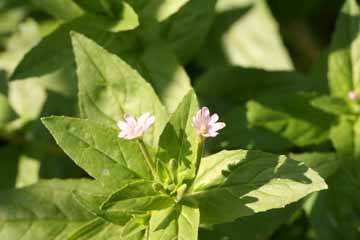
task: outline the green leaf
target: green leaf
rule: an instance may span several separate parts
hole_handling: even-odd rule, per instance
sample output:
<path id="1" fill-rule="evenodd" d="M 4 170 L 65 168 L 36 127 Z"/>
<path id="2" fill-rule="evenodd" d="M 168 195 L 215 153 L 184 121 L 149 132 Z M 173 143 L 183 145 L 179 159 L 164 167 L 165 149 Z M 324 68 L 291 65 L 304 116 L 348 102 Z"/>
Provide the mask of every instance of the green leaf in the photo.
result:
<path id="1" fill-rule="evenodd" d="M 51 181 L 44 181 L 32 186 L 0 193 L 0 220 L 1 224 L 0 235 L 1 239 L 21 239 L 26 240 L 35 239 L 39 240 L 58 239 L 66 239 L 69 234 L 93 218 L 93 217 L 73 200 L 70 192 L 75 189 L 91 189 L 93 182 L 88 180 L 69 180 L 65 181 L 55 180 Z"/>
<path id="2" fill-rule="evenodd" d="M 85 16 L 74 20 L 61 26 L 55 31 L 43 39 L 39 44 L 26 54 L 12 76 L 12 80 L 25 79 L 36 77 L 41 79 L 42 83 L 51 91 L 55 91 L 71 98 L 75 98 L 77 91 L 77 87 L 76 68 L 73 51 L 69 34 L 73 30 L 89 37 L 108 50 L 122 58 L 135 69 L 140 72 L 142 76 L 152 84 L 162 101 L 172 112 L 190 88 L 190 80 L 182 66 L 178 62 L 175 55 L 167 44 L 161 41 L 143 41 L 140 33 L 136 30 L 116 34 L 105 31 L 104 25 L 98 23 L 98 19 Z M 26 100 L 31 103 L 31 98 Z M 157 61 L 152 60 L 156 57 Z"/>
<path id="3" fill-rule="evenodd" d="M 200 140 L 195 130 L 192 126 L 192 119 L 196 114 L 199 109 L 197 98 L 194 92 L 190 91 L 180 104 L 175 112 L 173 113 L 160 138 L 159 149 L 157 156 L 157 165 L 166 165 L 168 172 L 176 179 L 168 179 L 181 184 L 184 179 L 191 179 L 194 177 L 199 148 Z M 175 170 L 171 167 L 174 163 Z"/>
<path id="4" fill-rule="evenodd" d="M 239 149 L 260 150 L 279 153 L 281 152 L 285 152 L 293 147 L 295 145 L 291 141 L 267 129 L 260 127 L 253 126 L 249 123 L 248 119 L 246 106 L 240 106 L 234 108 L 222 117 L 222 121 L 224 121 L 227 125 L 215 139 L 209 141 L 209 148 L 213 151 L 219 151 L 225 148 L 228 149 Z"/>
<path id="5" fill-rule="evenodd" d="M 40 38 L 40 32 L 39 25 L 34 21 L 30 19 L 27 19 L 11 29 L 13 32 L 11 36 L 5 41 L 4 46 L 5 50 L 0 52 L 0 66 L 6 73 L 10 75 L 13 71 L 18 63 L 20 62 L 26 52 L 39 42 Z M 6 19 L 5 22 L 7 22 L 10 20 Z"/>
<path id="6" fill-rule="evenodd" d="M 352 107 L 349 102 L 342 98 L 333 97 L 329 96 L 320 96 L 322 97 L 315 98 L 311 103 L 314 107 L 318 108 L 328 113 L 338 115 L 352 115 L 354 111 Z"/>
<path id="7" fill-rule="evenodd" d="M 359 238 L 359 223 L 360 215 L 359 210 L 360 206 L 359 201 L 360 195 L 358 182 L 353 182 L 351 176 L 345 171 L 341 170 L 329 180 L 329 190 L 327 191 L 321 192 L 314 196 L 305 208 L 318 240 L 336 240 L 340 239 L 355 240 Z"/>
<path id="8" fill-rule="evenodd" d="M 243 217 L 233 222 L 211 226 L 211 229 L 200 229 L 200 235 L 199 239 L 210 240 L 217 240 L 227 238 L 237 240 L 235 239 L 257 240 L 261 240 L 270 239 L 274 232 L 290 218 L 302 206 L 299 202 L 288 205 L 284 208 L 280 209 L 274 209 L 264 212 L 259 213 L 249 216 Z"/>
<path id="9" fill-rule="evenodd" d="M 200 213 L 198 209 L 183 205 L 184 206 L 177 206 L 153 212 L 150 221 L 149 240 L 169 239 L 190 240 L 197 240 L 200 215 Z"/>
<path id="10" fill-rule="evenodd" d="M 121 235 L 122 239 L 127 240 L 142 240 L 145 236 L 148 226 L 144 224 L 147 223 L 148 225 L 148 218 L 145 219 L 140 217 L 134 217 L 125 225 L 123 231 Z"/>
<path id="11" fill-rule="evenodd" d="M 339 97 L 347 97 L 348 92 L 352 90 L 360 91 L 360 87 L 359 54 L 360 38 L 359 30 L 360 24 L 359 7 L 356 0 L 346 0 L 346 1 L 337 20 L 336 30 L 333 36 L 329 58 L 329 73 L 328 71 L 329 84 L 332 95 Z"/>
<path id="12" fill-rule="evenodd" d="M 356 179 L 360 179 L 360 140 L 359 136 L 360 132 L 360 121 L 357 117 L 356 121 L 341 117 L 336 125 L 332 127 L 330 135 L 333 144 L 336 150 L 337 157 L 347 169 L 351 173 L 352 177 L 355 177 Z"/>
<path id="13" fill-rule="evenodd" d="M 252 0 L 219 0 L 217 6 L 217 15 L 214 23 L 208 38 L 207 44 L 204 46 L 199 60 L 200 64 L 208 68 L 221 65 L 237 65 L 247 67 L 260 68 L 268 70 L 289 70 L 293 69 L 293 64 L 279 34 L 278 26 L 265 0 L 254 1 Z"/>
<path id="14" fill-rule="evenodd" d="M 207 101 L 212 100 L 220 105 L 219 102 L 226 106 L 226 108 L 232 109 L 233 105 L 241 104 L 250 99 L 259 95 L 260 96 L 270 91 L 287 92 L 292 92 L 300 90 L 305 90 L 311 88 L 312 81 L 300 73 L 288 71 L 268 71 L 257 69 L 238 67 L 217 67 L 210 70 L 198 79 L 195 86 L 196 92 Z"/>
<path id="15" fill-rule="evenodd" d="M 71 233 L 66 240 L 116 240 L 123 230 L 122 226 L 116 225 L 109 222 L 107 222 L 101 219 L 95 218 L 96 219 L 90 221 L 82 226 Z"/>
<path id="16" fill-rule="evenodd" d="M 129 4 L 132 5 L 135 10 L 139 15 L 142 22 L 147 23 L 152 20 L 162 21 L 166 19 L 175 13 L 179 11 L 180 8 L 190 1 L 191 0 L 169 0 L 159 1 L 137 0 L 128 0 Z"/>
<path id="17" fill-rule="evenodd" d="M 115 212 L 119 211 L 122 212 L 126 211 L 131 212 L 142 211 L 146 211 L 166 208 L 167 207 L 174 203 L 174 200 L 168 196 L 155 190 L 153 186 L 154 182 L 150 181 L 138 180 L 129 183 L 117 191 L 111 194 L 102 204 L 101 209 L 108 211 Z"/>
<path id="18" fill-rule="evenodd" d="M 150 85 L 134 70 L 117 56 L 111 54 L 89 39 L 77 33 L 72 33 L 72 39 L 77 65 L 77 73 L 79 80 L 79 95 L 80 107 L 83 117 L 89 118 L 110 126 L 116 126 L 116 122 L 120 120 L 127 113 L 137 117 L 146 112 L 149 112 L 157 118 L 155 123 L 144 137 L 144 141 L 156 150 L 158 143 L 158 139 L 167 120 L 167 113 Z"/>
<path id="19" fill-rule="evenodd" d="M 11 105 L 17 114 L 21 117 L 28 120 L 32 120 L 37 119 L 40 115 L 44 107 L 47 96 L 46 89 L 39 83 L 38 79 L 29 79 L 27 80 L 19 80 L 10 82 L 9 87 L 9 101 Z"/>
<path id="20" fill-rule="evenodd" d="M 71 20 L 82 15 L 84 13 L 82 9 L 72 0 L 31 0 L 32 3 L 46 11 L 48 13 L 56 18 L 64 20 Z"/>
<path id="21" fill-rule="evenodd" d="M 320 111 L 311 105 L 311 102 L 317 95 L 304 93 L 299 94 L 285 93 L 276 92 L 269 92 L 265 95 L 259 97 L 247 103 L 248 111 L 248 118 L 250 123 L 256 126 L 261 126 L 273 132 L 278 134 L 299 146 L 304 146 L 314 144 L 318 144 L 328 140 L 330 126 L 333 120 L 332 116 Z"/>
<path id="22" fill-rule="evenodd" d="M 312 152 L 312 153 L 290 154 L 289 157 L 294 160 L 302 162 L 307 166 L 317 172 L 322 178 L 326 179 L 333 175 L 339 168 L 340 162 L 338 158 L 337 160 L 336 154 L 332 153 Z"/>
<path id="23" fill-rule="evenodd" d="M 190 0 L 179 9 L 176 13 L 169 17 L 166 21 L 162 22 L 160 28 L 161 36 L 168 41 L 180 60 L 180 62 L 184 64 L 193 59 L 199 51 L 205 41 L 215 16 L 215 7 L 217 0 Z M 179 1 L 171 1 L 174 3 Z"/>
<path id="24" fill-rule="evenodd" d="M 201 214 L 201 223 L 206 224 L 211 224 L 229 222 L 241 217 L 246 216 L 276 208 L 281 208 L 293 202 L 297 201 L 310 193 L 328 188 L 323 179 L 315 172 L 302 164 L 282 156 L 253 151 L 238 150 L 236 151 L 224 151 L 202 159 L 200 166 L 199 172 L 190 193 L 184 196 L 184 201 L 190 201 L 199 206 Z"/>
<path id="25" fill-rule="evenodd" d="M 89 175 L 97 179 L 107 186 L 114 188 L 119 188 L 122 181 L 137 178 L 150 178 L 149 172 L 136 142 L 123 140 L 118 138 L 118 130 L 110 128 L 89 120 L 61 117 L 43 118 L 43 122 L 49 130 L 61 148 L 72 158 L 74 162 L 90 174 Z"/>

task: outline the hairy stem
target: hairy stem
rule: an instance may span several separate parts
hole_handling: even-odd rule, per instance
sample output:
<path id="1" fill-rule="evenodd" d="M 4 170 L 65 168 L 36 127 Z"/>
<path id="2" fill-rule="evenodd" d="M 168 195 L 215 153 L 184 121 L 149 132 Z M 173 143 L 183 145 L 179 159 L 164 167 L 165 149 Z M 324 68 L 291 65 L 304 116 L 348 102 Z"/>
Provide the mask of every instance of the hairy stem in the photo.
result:
<path id="1" fill-rule="evenodd" d="M 144 157 L 145 161 L 147 165 L 151 171 L 152 175 L 155 180 L 158 180 L 158 176 L 156 170 L 155 165 L 151 157 L 143 140 L 139 139 L 137 142 L 142 153 Z"/>

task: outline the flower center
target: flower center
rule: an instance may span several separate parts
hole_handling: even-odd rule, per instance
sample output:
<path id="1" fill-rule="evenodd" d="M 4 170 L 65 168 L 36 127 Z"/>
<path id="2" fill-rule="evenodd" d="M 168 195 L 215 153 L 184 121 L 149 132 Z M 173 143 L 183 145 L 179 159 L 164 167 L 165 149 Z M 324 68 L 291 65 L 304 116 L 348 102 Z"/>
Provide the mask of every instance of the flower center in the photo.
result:
<path id="1" fill-rule="evenodd" d="M 206 134 L 208 131 L 208 127 L 205 125 L 201 125 L 199 129 L 199 132 L 202 134 Z"/>

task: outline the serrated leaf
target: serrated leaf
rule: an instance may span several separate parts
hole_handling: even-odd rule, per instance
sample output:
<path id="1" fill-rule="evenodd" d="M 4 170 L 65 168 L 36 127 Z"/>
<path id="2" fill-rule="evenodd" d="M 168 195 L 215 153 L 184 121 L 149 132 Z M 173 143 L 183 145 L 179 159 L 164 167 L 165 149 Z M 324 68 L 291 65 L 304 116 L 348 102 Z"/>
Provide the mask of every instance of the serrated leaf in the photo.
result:
<path id="1" fill-rule="evenodd" d="M 237 65 L 247 67 L 261 68 L 268 70 L 289 70 L 293 69 L 293 65 L 285 47 L 282 42 L 277 23 L 271 13 L 266 1 L 262 0 L 256 1 L 250 0 L 220 0 L 217 5 L 217 15 L 211 31 L 208 38 L 210 39 L 205 46 L 200 57 L 200 64 L 208 68 L 221 65 Z M 207 50 L 212 49 L 212 51 Z"/>
<path id="2" fill-rule="evenodd" d="M 337 20 L 336 29 L 332 39 L 330 55 L 329 56 L 329 73 L 328 71 L 329 84 L 332 95 L 338 97 L 347 97 L 348 92 L 352 90 L 360 90 L 359 54 L 360 38 L 360 14 L 359 7 L 356 0 L 346 0 L 345 3 Z"/>
<path id="3" fill-rule="evenodd" d="M 199 172 L 194 182 L 191 192 L 184 197 L 184 201 L 189 201 L 199 206 L 201 214 L 201 223 L 210 224 L 229 222 L 241 217 L 276 208 L 281 208 L 304 197 L 308 194 L 314 192 L 328 188 L 323 179 L 315 172 L 302 164 L 282 156 L 253 151 L 238 150 L 236 151 L 224 151 L 202 159 L 200 166 Z"/>
<path id="4" fill-rule="evenodd" d="M 6 240 L 19 239 L 28 240 L 32 239 L 43 240 L 47 240 L 50 238 L 63 239 L 65 240 L 70 233 L 93 218 L 89 213 L 80 206 L 72 199 L 71 190 L 84 188 L 91 189 L 92 181 L 86 180 L 69 180 L 65 181 L 55 180 L 50 181 L 44 181 L 32 186 L 0 193 L 0 221 L 1 225 L 0 234 L 0 238 Z"/>
<path id="5" fill-rule="evenodd" d="M 283 93 L 275 91 L 273 92 L 269 92 L 265 95 L 256 98 L 247 104 L 248 110 L 248 118 L 250 123 L 255 126 L 260 126 L 280 135 L 299 146 L 303 146 L 322 143 L 329 139 L 329 132 L 331 124 L 334 119 L 329 115 L 320 111 L 311 105 L 311 102 L 317 95 L 303 93 L 299 94 Z"/>
<path id="6" fill-rule="evenodd" d="M 185 179 L 190 179 L 194 177 L 200 141 L 200 139 L 192 125 L 192 119 L 196 114 L 199 109 L 197 98 L 194 92 L 190 91 L 185 97 L 171 117 L 163 132 L 160 137 L 159 148 L 157 156 L 157 165 L 165 165 L 170 173 L 176 178 L 172 180 L 176 183 L 180 183 Z M 171 166 L 171 164 L 175 164 L 175 173 Z"/>
<path id="7" fill-rule="evenodd" d="M 149 173 L 142 156 L 135 141 L 128 141 L 122 140 L 117 137 L 119 131 L 89 120 L 61 117 L 50 117 L 43 119 L 43 122 L 52 134 L 59 145 L 73 160 L 77 164 L 92 176 L 111 188 L 119 188 L 121 181 L 137 178 L 149 178 Z"/>
<path id="8" fill-rule="evenodd" d="M 155 123 L 144 137 L 144 141 L 156 150 L 159 136 L 167 120 L 167 114 L 160 101 L 151 87 L 139 74 L 117 56 L 111 54 L 99 46 L 94 42 L 80 34 L 72 33 L 72 39 L 77 65 L 77 73 L 79 80 L 79 95 L 80 107 L 83 117 L 89 118 L 110 126 L 116 126 L 116 122 L 122 119 L 126 112 L 137 117 L 146 112 L 149 112 L 156 117 Z"/>
<path id="9" fill-rule="evenodd" d="M 200 215 L 200 213 L 198 209 L 183 205 L 184 206 L 177 206 L 157 211 L 152 212 L 152 215 L 150 221 L 149 237 L 147 238 L 150 240 L 171 239 L 188 240 L 197 240 Z"/>

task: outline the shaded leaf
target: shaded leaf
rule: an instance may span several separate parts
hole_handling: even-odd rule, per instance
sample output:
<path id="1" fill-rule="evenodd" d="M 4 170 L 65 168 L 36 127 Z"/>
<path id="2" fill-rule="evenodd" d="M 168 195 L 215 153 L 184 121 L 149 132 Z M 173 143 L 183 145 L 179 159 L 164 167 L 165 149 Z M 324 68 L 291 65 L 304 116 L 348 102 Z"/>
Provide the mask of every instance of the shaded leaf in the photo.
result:
<path id="1" fill-rule="evenodd" d="M 125 113 L 138 117 L 145 112 L 149 112 L 156 117 L 155 123 L 149 130 L 143 140 L 155 149 L 158 143 L 158 139 L 167 119 L 167 114 L 160 101 L 151 87 L 138 73 L 118 57 L 109 53 L 89 39 L 79 34 L 73 33 L 72 38 L 77 65 L 77 73 L 79 80 L 79 97 L 81 113 L 84 117 L 112 126 L 116 126 L 116 122 L 123 118 Z"/>
<path id="2" fill-rule="evenodd" d="M 327 188 L 326 183 L 317 173 L 298 162 L 288 159 L 284 156 L 279 156 L 260 152 L 239 150 L 237 151 L 223 151 L 217 154 L 205 158 L 201 161 L 199 172 L 190 193 L 184 197 L 184 201 L 189 201 L 199 205 L 201 216 L 201 223 L 212 224 L 234 221 L 235 219 L 276 208 L 281 208 L 304 197 L 308 194 L 314 192 Z"/>
<path id="3" fill-rule="evenodd" d="M 194 177 L 195 173 L 196 163 L 198 155 L 198 150 L 200 142 L 200 139 L 192 125 L 192 119 L 196 114 L 199 109 L 197 98 L 194 92 L 190 91 L 184 98 L 174 113 L 173 113 L 160 138 L 159 149 L 157 156 L 158 165 L 166 165 L 169 173 L 175 177 L 175 179 L 169 179 L 181 184 L 184 179 L 190 179 Z M 170 165 L 174 164 L 174 167 Z"/>

